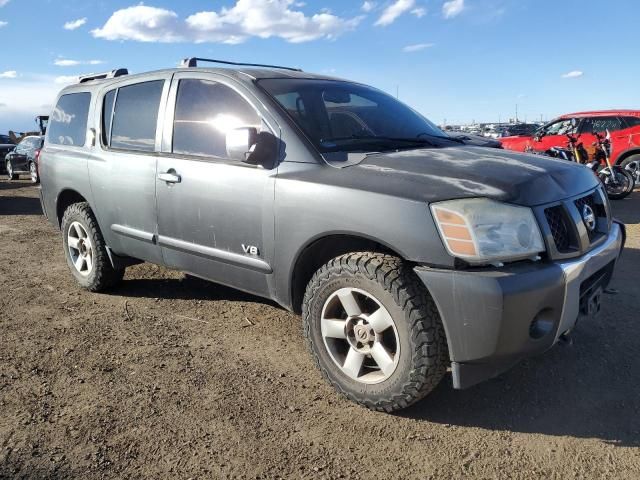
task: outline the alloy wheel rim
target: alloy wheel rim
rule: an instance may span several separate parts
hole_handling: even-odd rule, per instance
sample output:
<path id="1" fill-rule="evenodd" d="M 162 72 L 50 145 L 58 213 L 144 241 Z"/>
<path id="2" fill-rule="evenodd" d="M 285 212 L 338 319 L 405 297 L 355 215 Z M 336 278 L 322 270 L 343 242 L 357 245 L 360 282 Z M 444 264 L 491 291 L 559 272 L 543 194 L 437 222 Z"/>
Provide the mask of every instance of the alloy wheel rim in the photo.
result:
<path id="1" fill-rule="evenodd" d="M 634 161 L 630 162 L 625 167 L 629 173 L 631 173 L 637 183 L 638 182 L 640 181 L 640 162 L 634 160 Z"/>
<path id="2" fill-rule="evenodd" d="M 331 294 L 323 306 L 321 318 L 321 331 L 325 347 L 332 360 L 346 376 L 358 382 L 368 384 L 375 384 L 387 380 L 396 370 L 400 356 L 400 343 L 397 329 L 391 314 L 373 295 L 363 290 L 354 288 L 342 288 Z"/>
<path id="3" fill-rule="evenodd" d="M 7 163 L 6 167 L 8 176 L 11 177 L 12 175 L 12 167 L 11 162 L 7 162 Z"/>
<path id="4" fill-rule="evenodd" d="M 35 183 L 37 180 L 37 172 L 35 164 L 33 163 L 34 162 L 30 163 L 30 173 L 32 182 Z"/>
<path id="5" fill-rule="evenodd" d="M 74 267 L 81 275 L 86 276 L 90 275 L 93 269 L 94 261 L 94 248 L 85 228 L 81 223 L 76 221 L 70 225 L 67 234 L 67 241 L 69 254 Z"/>

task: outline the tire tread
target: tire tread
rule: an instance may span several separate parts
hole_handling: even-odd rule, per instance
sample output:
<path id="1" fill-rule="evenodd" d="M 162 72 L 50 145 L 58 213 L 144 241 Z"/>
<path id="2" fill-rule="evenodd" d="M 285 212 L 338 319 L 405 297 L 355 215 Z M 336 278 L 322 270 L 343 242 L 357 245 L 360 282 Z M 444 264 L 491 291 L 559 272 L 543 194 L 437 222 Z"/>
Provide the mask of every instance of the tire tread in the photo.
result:
<path id="1" fill-rule="evenodd" d="M 334 258 L 316 272 L 307 286 L 303 302 L 302 320 L 304 337 L 316 365 L 329 383 L 348 399 L 372 410 L 390 412 L 404 408 L 422 399 L 436 387 L 445 374 L 448 361 L 447 342 L 437 309 L 427 290 L 409 266 L 399 258 L 392 255 L 372 252 L 353 252 Z M 392 294 L 397 304 L 403 308 L 415 346 L 412 355 L 413 368 L 408 379 L 395 391 L 386 396 L 375 401 L 359 399 L 333 379 L 321 362 L 313 347 L 310 330 L 312 322 L 309 305 L 324 282 L 345 275 L 362 275 L 379 283 Z"/>
<path id="2" fill-rule="evenodd" d="M 114 269 L 109 258 L 106 248 L 106 244 L 99 228 L 98 223 L 92 210 L 87 202 L 73 203 L 65 210 L 62 221 L 62 226 L 63 236 L 66 231 L 66 226 L 71 222 L 75 220 L 82 220 L 95 246 L 94 251 L 94 267 L 95 271 L 93 277 L 87 285 L 80 284 L 87 290 L 93 292 L 100 292 L 112 288 L 120 282 L 124 275 L 124 270 Z M 67 256 L 66 243 L 63 239 L 65 246 L 65 256 Z"/>

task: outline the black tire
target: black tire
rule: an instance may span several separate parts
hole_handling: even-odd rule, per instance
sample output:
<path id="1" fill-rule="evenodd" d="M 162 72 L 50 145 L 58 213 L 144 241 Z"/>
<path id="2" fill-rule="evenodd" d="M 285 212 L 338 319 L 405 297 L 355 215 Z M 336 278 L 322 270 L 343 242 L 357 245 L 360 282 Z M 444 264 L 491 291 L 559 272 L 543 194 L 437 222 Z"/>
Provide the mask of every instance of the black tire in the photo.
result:
<path id="1" fill-rule="evenodd" d="M 620 200 L 625 198 L 631 194 L 635 186 L 635 182 L 634 178 L 628 171 L 624 169 L 619 166 L 613 166 L 612 168 L 616 176 L 625 176 L 624 182 L 625 181 L 627 186 L 621 191 L 617 190 L 613 190 L 610 186 L 606 181 L 608 176 L 603 173 L 600 173 L 599 176 L 605 186 L 608 198 L 612 200 Z"/>
<path id="2" fill-rule="evenodd" d="M 620 164 L 620 167 L 627 171 L 631 172 L 636 184 L 640 183 L 640 154 L 636 154 L 624 159 Z M 632 165 L 637 168 L 632 168 L 633 172 L 629 171 Z"/>
<path id="3" fill-rule="evenodd" d="M 449 362 L 446 338 L 437 308 L 425 287 L 410 267 L 397 257 L 373 252 L 358 252 L 343 255 L 332 260 L 316 272 L 306 288 L 302 309 L 303 333 L 316 364 L 324 376 L 336 389 L 350 400 L 373 410 L 390 412 L 405 408 L 428 395 L 444 377 Z M 324 342 L 321 330 L 321 319 L 324 306 L 330 296 L 342 288 L 357 288 L 371 294 L 389 313 L 394 322 L 399 343 L 399 359 L 394 371 L 381 383 L 371 384 L 363 383 L 346 375 L 333 359 Z"/>
<path id="4" fill-rule="evenodd" d="M 17 180 L 20 176 L 14 172 L 13 169 L 12 165 L 10 160 L 7 160 L 5 165 L 6 169 L 7 177 L 10 181 Z"/>
<path id="5" fill-rule="evenodd" d="M 33 162 L 29 162 L 29 166 L 30 178 L 32 184 L 38 184 L 40 181 L 38 173 L 36 164 Z"/>
<path id="6" fill-rule="evenodd" d="M 72 274 L 82 288 L 94 292 L 106 291 L 116 285 L 123 279 L 125 269 L 114 269 L 108 257 L 104 240 L 95 217 L 87 202 L 71 204 L 65 211 L 62 220 L 63 245 L 65 257 Z M 74 222 L 78 222 L 85 230 L 93 246 L 92 269 L 88 275 L 82 275 L 74 265 L 69 248 L 69 229 Z"/>

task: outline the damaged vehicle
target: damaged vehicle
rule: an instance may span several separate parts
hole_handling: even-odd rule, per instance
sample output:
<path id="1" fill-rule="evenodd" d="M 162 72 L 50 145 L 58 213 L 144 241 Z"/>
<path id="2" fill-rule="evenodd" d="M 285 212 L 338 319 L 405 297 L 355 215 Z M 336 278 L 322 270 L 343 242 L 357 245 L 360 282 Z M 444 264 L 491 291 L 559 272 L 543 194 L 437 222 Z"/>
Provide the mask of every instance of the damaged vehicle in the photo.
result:
<path id="1" fill-rule="evenodd" d="M 599 180 L 585 167 L 551 158 L 464 145 L 446 135 L 423 116 L 386 93 L 368 86 L 284 67 L 224 62 L 225 68 L 202 68 L 203 59 L 186 59 L 181 67 L 129 76 L 125 69 L 82 78 L 78 84 L 66 87 L 58 96 L 40 159 L 41 198 L 45 215 L 62 233 L 62 247 L 71 273 L 81 287 L 96 292 L 113 288 L 122 280 L 126 266 L 141 262 L 155 263 L 273 300 L 302 317 L 302 331 L 314 361 L 326 379 L 347 398 L 369 408 L 388 412 L 405 408 L 429 394 L 450 371 L 454 388 L 466 388 L 502 373 L 522 359 L 543 352 L 570 335 L 579 317 L 596 316 L 624 243 L 625 227 L 614 219 Z"/>

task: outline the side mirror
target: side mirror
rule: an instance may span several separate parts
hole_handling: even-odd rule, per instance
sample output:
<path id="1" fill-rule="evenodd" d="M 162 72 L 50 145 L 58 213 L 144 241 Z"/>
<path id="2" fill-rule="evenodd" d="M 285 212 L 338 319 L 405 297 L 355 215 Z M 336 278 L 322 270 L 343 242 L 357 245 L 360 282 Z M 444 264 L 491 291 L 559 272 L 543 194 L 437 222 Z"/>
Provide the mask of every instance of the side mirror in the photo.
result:
<path id="1" fill-rule="evenodd" d="M 226 134 L 225 143 L 227 156 L 232 159 L 244 162 L 246 162 L 252 148 L 257 143 L 258 134 L 257 129 L 252 127 L 246 127 L 229 130 Z"/>
<path id="2" fill-rule="evenodd" d="M 280 160 L 281 148 L 280 150 L 281 143 L 279 139 L 270 132 L 259 132 L 255 142 L 251 149 L 251 151 L 244 162 L 253 165 L 259 165 L 268 170 L 275 168 L 278 164 Z"/>

